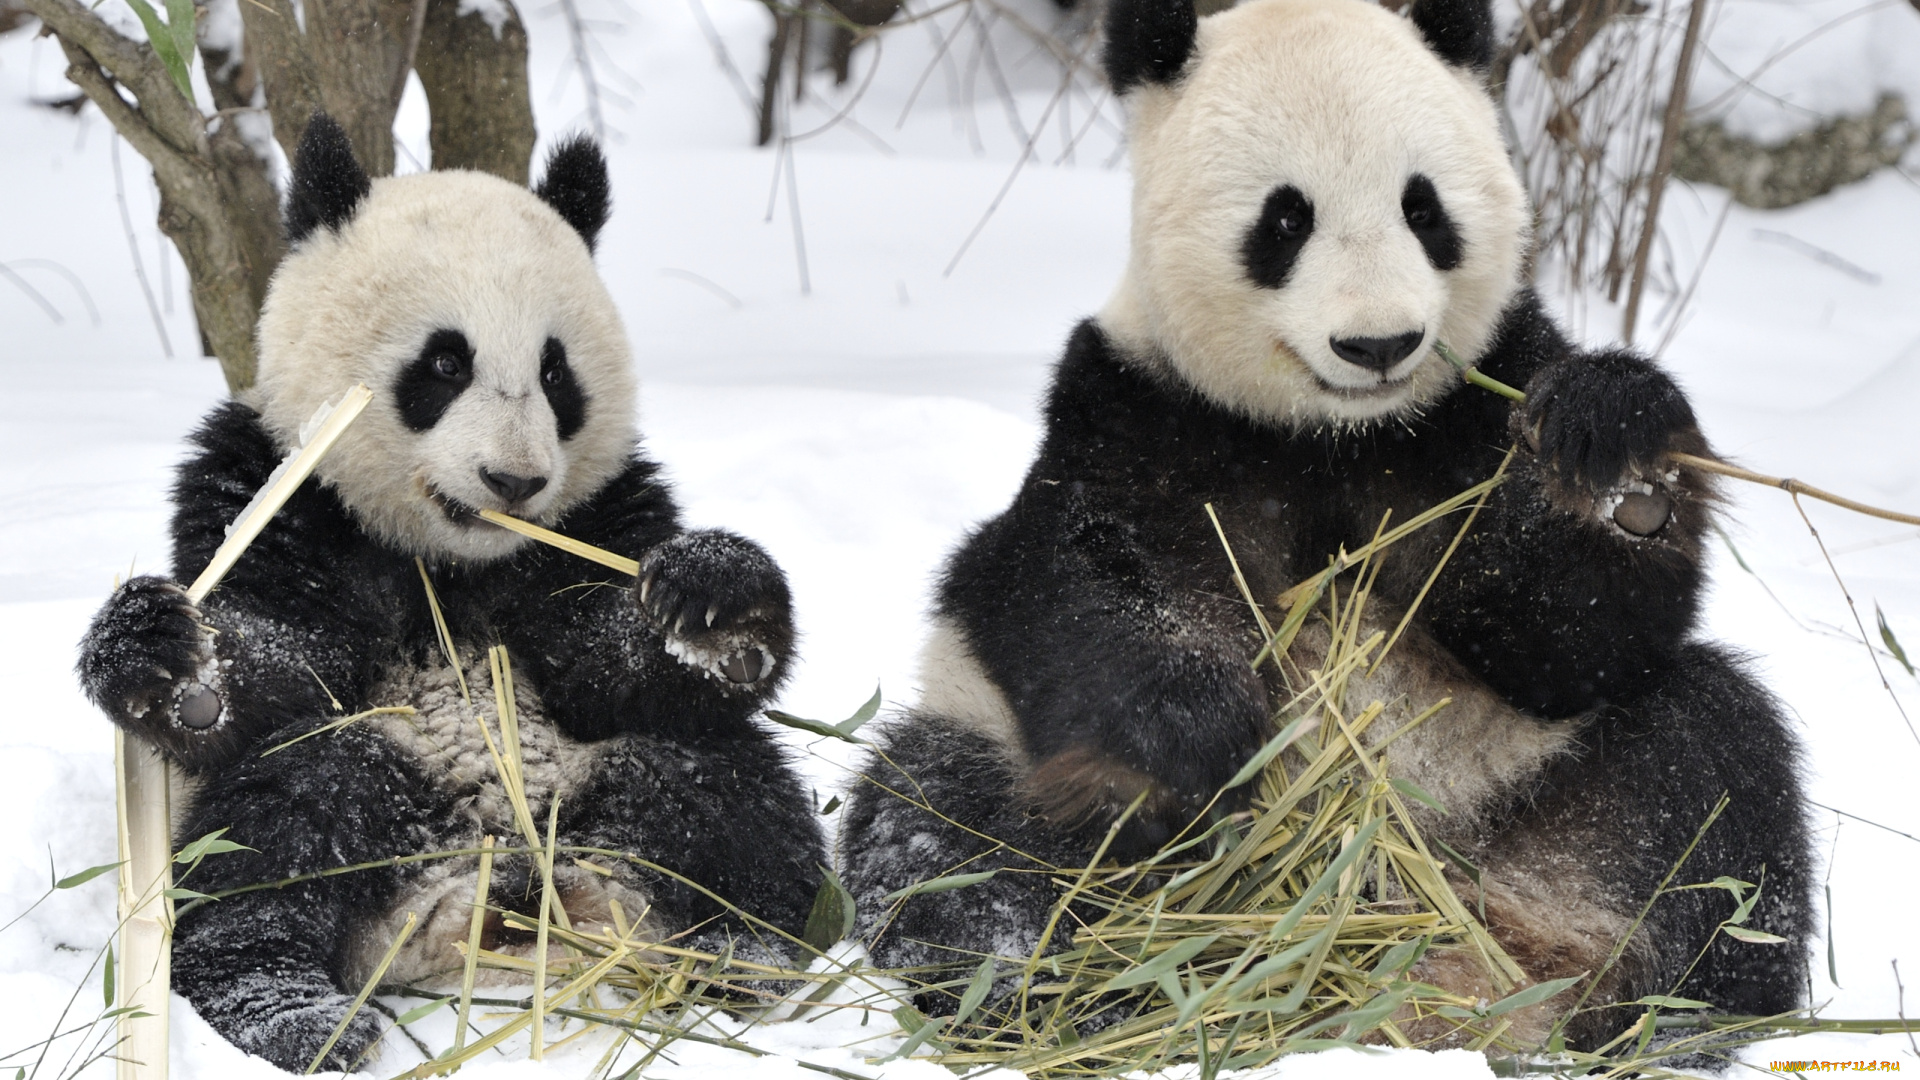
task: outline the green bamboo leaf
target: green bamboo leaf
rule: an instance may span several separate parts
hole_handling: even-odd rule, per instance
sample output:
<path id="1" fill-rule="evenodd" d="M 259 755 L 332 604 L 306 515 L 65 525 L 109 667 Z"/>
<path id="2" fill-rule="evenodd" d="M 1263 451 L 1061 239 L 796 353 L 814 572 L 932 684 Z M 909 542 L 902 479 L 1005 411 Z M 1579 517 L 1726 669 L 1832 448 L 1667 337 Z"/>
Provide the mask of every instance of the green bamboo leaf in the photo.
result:
<path id="1" fill-rule="evenodd" d="M 193 0 L 165 0 L 168 22 L 169 35 L 182 62 L 183 73 L 190 66 L 196 44 L 196 14 Z M 184 80 L 176 74 L 176 81 L 189 101 L 193 100 L 190 79 Z"/>
<path id="2" fill-rule="evenodd" d="M 216 897 L 184 887 L 175 887 L 165 890 L 163 895 L 168 899 L 181 900 L 216 900 Z"/>
<path id="3" fill-rule="evenodd" d="M 1226 996 L 1230 1001 L 1241 997 L 1266 980 L 1285 971 L 1299 963 L 1313 948 L 1314 942 L 1309 940 L 1297 944 L 1277 954 L 1270 956 L 1249 968 L 1227 991 Z"/>
<path id="4" fill-rule="evenodd" d="M 1271 940 L 1280 941 L 1291 933 L 1317 900 L 1336 885 L 1340 877 L 1368 848 L 1374 836 L 1386 819 L 1377 818 L 1364 825 L 1308 890 L 1302 894 L 1285 915 L 1277 922 L 1268 935 Z"/>
<path id="5" fill-rule="evenodd" d="M 817 735 L 837 739 L 864 746 L 866 742 L 823 722 L 801 717 L 778 710 L 767 710 L 764 714 L 767 719 L 781 725 L 805 731 Z"/>
<path id="6" fill-rule="evenodd" d="M 398 1016 L 394 1021 L 395 1026 L 403 1026 L 425 1018 L 455 999 L 451 996 L 447 996 L 421 1005 Z"/>
<path id="7" fill-rule="evenodd" d="M 167 70 L 176 86 L 190 102 L 193 98 L 186 58 L 182 54 L 173 33 L 166 24 L 160 21 L 158 14 L 147 0 L 127 0 L 143 25 L 150 45 Z M 187 36 L 190 44 L 192 32 L 191 7 L 187 24 Z M 169 0 L 169 10 L 173 7 L 175 0 Z"/>
<path id="8" fill-rule="evenodd" d="M 849 717 L 833 728 L 842 735 L 848 736 L 873 718 L 877 713 L 882 703 L 882 695 L 880 686 L 877 682 L 875 692 L 872 697 Z"/>
<path id="9" fill-rule="evenodd" d="M 1903 666 L 1910 676 L 1916 676 L 1916 669 L 1891 630 L 1876 600 L 1875 609 L 1878 628 L 1883 641 L 1896 660 Z"/>
<path id="10" fill-rule="evenodd" d="M 54 882 L 54 888 L 62 890 L 74 888 L 115 869 L 123 864 L 121 861 L 89 868 Z"/>
<path id="11" fill-rule="evenodd" d="M 963 1023 L 984 1000 L 991 988 L 996 974 L 996 966 L 992 957 L 982 960 L 961 999 L 958 1009 L 953 1015 L 952 1024 L 957 1025 Z"/>
<path id="12" fill-rule="evenodd" d="M 1398 944 L 1384 954 L 1373 970 L 1372 974 L 1375 979 L 1397 977 L 1410 968 L 1422 958 L 1431 941 L 1431 936 L 1423 936 Z"/>
<path id="13" fill-rule="evenodd" d="M 920 882 L 889 894 L 883 898 L 883 902 L 891 904 L 916 895 L 943 892 L 978 884 L 994 877 L 998 870 L 946 876 Z"/>
<path id="14" fill-rule="evenodd" d="M 842 805 L 842 798 L 838 795 L 834 795 L 829 800 L 819 811 L 819 814 L 823 816 L 830 815 Z"/>
<path id="15" fill-rule="evenodd" d="M 856 919 L 855 900 L 834 872 L 829 868 L 821 867 L 823 877 L 804 928 L 802 941 L 815 951 L 823 953 L 852 933 Z"/>
<path id="16" fill-rule="evenodd" d="M 1633 1003 L 1672 1009 L 1704 1009 L 1712 1007 L 1711 1003 L 1703 1001 L 1672 996 L 1655 994 L 1644 996 Z"/>
<path id="17" fill-rule="evenodd" d="M 103 971 L 103 998 L 105 1007 L 111 1009 L 114 1005 L 116 986 L 116 966 L 114 952 L 110 942 L 107 949 Z"/>
<path id="18" fill-rule="evenodd" d="M 1547 1000 L 1581 981 L 1582 976 L 1573 976 L 1534 985 L 1513 994 L 1487 1007 L 1483 1014 L 1487 1017 L 1493 1017 Z"/>
<path id="19" fill-rule="evenodd" d="M 1826 947 L 1829 970 L 1830 980 L 1835 986 L 1840 986 L 1837 974 L 1837 965 L 1832 927 L 1832 900 L 1830 882 L 1824 885 L 1827 911 L 1827 924 Z"/>
<path id="20" fill-rule="evenodd" d="M 1426 805 L 1443 814 L 1450 813 L 1436 798 L 1412 781 L 1401 778 L 1392 778 L 1389 782 L 1394 789 L 1404 795 Z"/>
<path id="21" fill-rule="evenodd" d="M 930 1021 L 910 1006 L 903 1006 L 893 1010 L 893 1016 L 903 1029 L 909 1032 L 907 1039 L 894 1052 L 879 1060 L 883 1063 L 907 1057 L 924 1044 L 931 1043 L 937 1047 L 941 1046 L 935 1038 L 951 1021 L 952 1017 L 942 1017 Z"/>
<path id="22" fill-rule="evenodd" d="M 1190 960 L 1212 945 L 1221 935 L 1216 934 L 1185 939 L 1152 959 L 1126 971 L 1108 981 L 1102 990 L 1117 990 L 1156 981 L 1163 974 L 1171 974 L 1176 967 Z"/>
<path id="23" fill-rule="evenodd" d="M 1323 1018 L 1300 1029 L 1294 1037 L 1310 1036 L 1334 1026 L 1345 1025 L 1346 1029 L 1342 1036 L 1341 1042 L 1351 1042 L 1377 1027 L 1399 1009 L 1408 995 L 1404 989 L 1379 995 L 1358 1008 Z"/>
<path id="24" fill-rule="evenodd" d="M 190 843 L 174 856 L 174 863 L 183 865 L 195 862 L 209 855 L 242 850 L 256 850 L 221 838 L 228 829 L 222 828 L 205 835 Z"/>
<path id="25" fill-rule="evenodd" d="M 1759 944 L 1777 944 L 1787 942 L 1786 938 L 1738 925 L 1725 925 L 1721 928 L 1732 937 L 1745 942 Z"/>
<path id="26" fill-rule="evenodd" d="M 1223 787 L 1230 789 L 1245 783 L 1260 775 L 1268 764 L 1303 733 L 1301 729 L 1307 724 L 1312 716 L 1301 716 L 1292 721 L 1258 751 Z"/>

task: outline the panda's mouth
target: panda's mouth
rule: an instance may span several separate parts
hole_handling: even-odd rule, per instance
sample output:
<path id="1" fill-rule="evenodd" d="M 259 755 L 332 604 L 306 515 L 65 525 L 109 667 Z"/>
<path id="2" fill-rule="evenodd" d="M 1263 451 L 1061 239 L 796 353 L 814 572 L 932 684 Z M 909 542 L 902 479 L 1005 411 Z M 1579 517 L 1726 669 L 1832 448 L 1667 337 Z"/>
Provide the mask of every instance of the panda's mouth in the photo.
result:
<path id="1" fill-rule="evenodd" d="M 426 496 L 443 514 L 450 523 L 463 527 L 473 527 L 484 523 L 484 519 L 479 518 L 477 509 L 446 494 L 429 482 L 423 485 Z"/>
<path id="2" fill-rule="evenodd" d="M 1360 401 L 1377 401 L 1401 395 L 1409 387 L 1411 376 L 1393 380 L 1382 379 L 1373 384 L 1355 387 L 1335 384 L 1327 380 L 1316 371 L 1310 372 L 1324 392 L 1347 400 Z"/>

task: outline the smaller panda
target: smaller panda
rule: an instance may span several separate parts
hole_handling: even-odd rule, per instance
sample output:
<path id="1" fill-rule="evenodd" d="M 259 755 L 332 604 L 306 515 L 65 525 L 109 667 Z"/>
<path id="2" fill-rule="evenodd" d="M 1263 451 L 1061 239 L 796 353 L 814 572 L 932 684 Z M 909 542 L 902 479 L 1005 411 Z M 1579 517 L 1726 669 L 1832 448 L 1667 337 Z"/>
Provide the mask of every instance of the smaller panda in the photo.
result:
<path id="1" fill-rule="evenodd" d="M 157 746 L 175 767 L 177 841 L 220 830 L 247 849 L 208 859 L 183 885 L 207 894 L 410 854 L 526 843 L 475 716 L 502 739 L 488 647 L 504 645 L 513 681 L 527 802 L 539 833 L 558 802 L 557 842 L 608 853 L 555 866 L 557 898 L 575 927 L 638 926 L 651 941 L 692 930 L 680 943 L 778 962 L 793 958 L 785 938 L 722 907 L 715 895 L 788 935 L 802 932 L 825 857 L 816 816 L 777 741 L 753 719 L 792 671 L 794 638 L 788 582 L 764 549 L 731 532 L 685 528 L 660 468 L 638 451 L 628 342 L 591 255 L 610 203 L 605 161 L 585 138 L 560 144 L 534 192 L 478 172 L 450 171 L 368 181 L 339 126 L 315 114 L 298 147 L 285 215 L 291 250 L 273 276 L 259 325 L 260 384 L 215 409 L 195 434 L 173 490 L 174 577 L 136 577 L 114 592 L 81 643 L 79 671 L 86 693 L 117 724 Z M 421 921 L 386 979 L 422 985 L 458 984 L 479 868 L 471 855 L 341 874 L 204 903 L 181 916 L 173 944 L 174 984 L 206 1021 L 240 1048 L 297 1072 L 313 1061 L 410 911 Z M 196 607 L 177 583 L 195 577 L 318 408 L 358 382 L 376 398 L 212 594 Z M 483 946 L 526 955 L 532 939 L 501 916 L 539 911 L 542 878 L 530 857 L 505 855 L 495 861 Z M 489 507 L 639 560 L 633 584 L 479 519 Z M 369 1009 L 356 1015 L 322 1068 L 355 1068 L 384 1026 Z M 323 724 L 382 706 L 412 706 L 323 732 Z M 436 619 L 443 617 L 458 664 L 443 649 Z"/>
<path id="2" fill-rule="evenodd" d="M 1019 493 L 951 555 L 938 585 L 918 707 L 887 729 L 842 822 L 844 873 L 878 964 L 974 966 L 982 953 L 1019 959 L 1066 943 L 1042 938 L 1058 893 L 1035 862 L 1080 867 L 1123 810 L 1141 800 L 1108 851 L 1123 862 L 1147 856 L 1185 827 L 1276 730 L 1273 717 L 1325 655 L 1326 627 L 1309 623 L 1284 664 L 1249 665 L 1263 642 L 1205 508 L 1212 505 L 1254 597 L 1267 602 L 1369 540 L 1385 516 L 1402 523 L 1511 465 L 1383 666 L 1349 686 L 1348 699 L 1389 705 L 1368 736 L 1381 738 L 1444 697 L 1453 704 L 1385 751 L 1389 772 L 1433 792 L 1450 811 L 1418 822 L 1478 867 L 1456 887 L 1484 905 L 1489 930 L 1535 982 L 1600 970 L 1623 939 L 1626 951 L 1565 1032 L 1573 1046 L 1602 1045 L 1638 1014 L 1618 1004 L 1652 993 L 1682 993 L 1736 1013 L 1775 1014 L 1797 1005 L 1812 926 L 1808 835 L 1794 737 L 1779 705 L 1724 648 L 1696 639 L 1712 479 L 1667 456 L 1709 452 L 1685 395 L 1654 362 L 1624 350 L 1584 351 L 1567 341 L 1522 279 L 1531 216 L 1483 80 L 1493 45 L 1489 0 L 1415 0 L 1406 16 L 1360 0 L 1254 0 L 1198 20 L 1190 0 L 1109 0 L 1105 71 L 1127 105 L 1134 183 L 1130 262 L 1110 303 L 1072 333 L 1045 402 L 1045 437 Z M 1762 885 L 1752 922 L 1790 943 L 1755 947 L 1714 935 L 1731 908 L 1723 892 L 1682 891 L 1634 922 L 1724 792 L 1732 802 L 1685 864 L 1685 882 L 1728 876 Z M 1440 525 L 1395 544 L 1379 561 L 1368 612 L 1390 631 L 1422 594 L 1455 529 Z M 1497 993 L 1470 958 L 1435 949 L 1414 976 L 1473 998 Z M 1528 395 L 1520 405 L 1469 387 L 1431 348 L 1438 341 Z M 1543 1039 L 1567 997 L 1513 1015 L 1512 1039 Z M 1011 869 L 965 889 L 911 894 L 907 886 L 942 874 Z"/>

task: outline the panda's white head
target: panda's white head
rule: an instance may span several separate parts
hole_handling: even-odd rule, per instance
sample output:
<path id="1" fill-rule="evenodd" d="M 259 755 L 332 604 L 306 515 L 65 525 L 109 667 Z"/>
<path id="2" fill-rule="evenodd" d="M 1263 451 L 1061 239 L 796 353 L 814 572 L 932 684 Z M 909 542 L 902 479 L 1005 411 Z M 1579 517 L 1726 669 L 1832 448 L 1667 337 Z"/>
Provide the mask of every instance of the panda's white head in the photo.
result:
<path id="1" fill-rule="evenodd" d="M 1437 338 L 1468 359 L 1483 351 L 1516 288 L 1529 236 L 1530 213 L 1479 74 L 1490 60 L 1492 29 L 1488 0 L 1416 0 L 1410 20 L 1360 0 L 1255 0 L 1198 21 L 1189 0 L 1111 0 L 1106 64 L 1111 84 L 1129 101 L 1134 187 L 1130 267 L 1100 321 L 1129 353 L 1164 367 L 1207 397 L 1248 416 L 1297 428 L 1356 426 L 1416 411 L 1457 385 L 1458 377 L 1430 348 Z"/>
<path id="2" fill-rule="evenodd" d="M 490 175 L 455 170 L 368 181 L 338 125 L 316 114 L 297 152 L 286 214 L 291 250 L 273 276 L 258 325 L 259 377 L 249 399 L 283 448 L 291 448 L 314 411 L 358 382 L 374 390 L 374 400 L 322 463 L 318 475 L 352 511 L 362 527 L 395 547 L 422 556 L 484 561 L 506 555 L 525 541 L 474 516 L 486 507 L 549 524 L 624 469 L 635 441 L 634 382 L 623 326 L 593 264 L 591 245 L 609 210 L 604 158 L 590 141 L 576 138 L 551 154 L 543 182 L 532 192 Z"/>

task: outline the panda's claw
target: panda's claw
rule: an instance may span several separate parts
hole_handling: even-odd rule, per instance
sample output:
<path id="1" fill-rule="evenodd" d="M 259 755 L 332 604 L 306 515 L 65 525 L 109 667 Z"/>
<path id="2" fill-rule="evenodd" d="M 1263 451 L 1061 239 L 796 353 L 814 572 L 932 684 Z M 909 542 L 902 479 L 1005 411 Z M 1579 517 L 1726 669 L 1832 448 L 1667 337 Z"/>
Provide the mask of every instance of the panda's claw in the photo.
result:
<path id="1" fill-rule="evenodd" d="M 762 548 L 743 538 L 715 530 L 683 533 L 645 553 L 635 599 L 661 633 L 666 651 L 684 664 L 729 687 L 757 687 L 764 684 L 792 643 L 790 598 L 784 577 Z"/>

